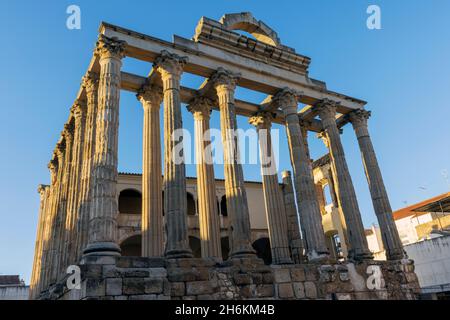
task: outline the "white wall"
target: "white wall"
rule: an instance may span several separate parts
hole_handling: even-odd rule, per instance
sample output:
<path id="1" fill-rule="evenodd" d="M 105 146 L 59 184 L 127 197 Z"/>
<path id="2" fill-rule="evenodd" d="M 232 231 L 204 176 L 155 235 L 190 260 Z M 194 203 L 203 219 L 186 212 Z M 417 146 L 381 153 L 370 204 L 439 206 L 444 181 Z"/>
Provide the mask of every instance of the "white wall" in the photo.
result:
<path id="1" fill-rule="evenodd" d="M 450 236 L 446 236 L 433 239 L 427 240 L 404 246 L 409 258 L 415 260 L 415 269 L 421 288 L 440 285 L 450 284 Z"/>
<path id="2" fill-rule="evenodd" d="M 419 239 L 415 228 L 417 225 L 429 222 L 433 220 L 432 214 L 428 213 L 417 217 L 409 216 L 401 219 L 395 220 L 396 226 L 403 245 L 405 245 L 417 242 Z"/>
<path id="3" fill-rule="evenodd" d="M 29 292 L 29 286 L 3 286 L 5 287 L 0 287 L 0 300 L 28 300 Z"/>

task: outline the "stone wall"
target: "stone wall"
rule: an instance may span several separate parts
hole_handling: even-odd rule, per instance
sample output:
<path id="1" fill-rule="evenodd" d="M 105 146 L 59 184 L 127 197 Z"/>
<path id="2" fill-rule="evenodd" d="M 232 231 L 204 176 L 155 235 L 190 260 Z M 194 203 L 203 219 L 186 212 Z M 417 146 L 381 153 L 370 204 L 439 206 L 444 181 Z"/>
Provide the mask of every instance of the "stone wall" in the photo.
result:
<path id="1" fill-rule="evenodd" d="M 415 299 L 418 293 L 418 284 L 412 261 L 379 262 L 371 261 L 358 264 L 305 264 L 274 266 L 263 265 L 262 260 L 254 258 L 235 259 L 220 263 L 210 259 L 178 259 L 168 260 L 156 258 L 122 257 L 86 257 L 80 266 L 82 275 L 81 289 L 68 290 L 64 280 L 41 295 L 41 299 L 61 299 L 80 300 L 95 299 L 118 300 L 189 300 L 280 299 Z M 382 288 L 369 290 L 367 284 L 372 272 L 366 273 L 374 265 L 380 268 L 384 282 Z"/>

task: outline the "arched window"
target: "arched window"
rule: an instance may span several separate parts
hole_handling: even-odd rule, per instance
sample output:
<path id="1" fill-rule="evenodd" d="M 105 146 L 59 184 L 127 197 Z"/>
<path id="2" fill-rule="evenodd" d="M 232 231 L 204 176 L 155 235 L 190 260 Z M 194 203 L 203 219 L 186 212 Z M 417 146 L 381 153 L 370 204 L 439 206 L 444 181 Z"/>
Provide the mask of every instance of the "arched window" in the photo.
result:
<path id="1" fill-rule="evenodd" d="M 126 239 L 122 242 L 120 246 L 121 250 L 121 255 L 124 256 L 141 256 L 141 235 L 135 235 Z"/>
<path id="2" fill-rule="evenodd" d="M 195 215 L 196 215 L 196 210 L 195 201 L 193 195 L 188 192 L 187 195 L 187 214 L 192 216 Z"/>
<path id="3" fill-rule="evenodd" d="M 325 200 L 325 205 L 327 205 L 331 204 L 333 200 L 332 199 L 330 186 L 331 185 L 327 184 L 323 187 L 323 191 Z"/>
<path id="4" fill-rule="evenodd" d="M 254 242 L 253 242 L 252 246 L 256 252 L 258 257 L 259 258 L 263 259 L 263 260 L 266 265 L 270 265 L 272 262 L 272 260 L 270 242 L 268 238 L 264 237 L 259 239 Z"/>
<path id="5" fill-rule="evenodd" d="M 122 191 L 121 190 L 119 197 L 119 211 L 120 213 L 129 214 L 141 214 L 142 212 L 142 196 L 140 192 L 132 189 L 126 189 Z"/>
<path id="6" fill-rule="evenodd" d="M 221 213 L 224 217 L 228 216 L 227 210 L 226 197 L 224 194 L 221 199 L 220 205 L 221 209 Z"/>

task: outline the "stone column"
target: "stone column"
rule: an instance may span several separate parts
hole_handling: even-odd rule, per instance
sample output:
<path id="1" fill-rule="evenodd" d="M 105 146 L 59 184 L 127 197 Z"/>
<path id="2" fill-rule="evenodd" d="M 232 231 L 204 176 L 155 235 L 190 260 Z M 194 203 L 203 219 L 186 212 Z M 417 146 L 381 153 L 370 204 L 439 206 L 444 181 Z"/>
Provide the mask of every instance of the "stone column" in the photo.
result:
<path id="1" fill-rule="evenodd" d="M 291 172 L 289 171 L 283 171 L 282 174 L 283 187 L 282 189 L 284 201 L 287 220 L 287 231 L 292 258 L 293 262 L 297 264 L 303 263 L 305 261 L 304 248 L 302 234 L 298 217 L 297 209 L 295 203 L 295 196 L 293 187 L 292 183 Z"/>
<path id="2" fill-rule="evenodd" d="M 294 181 L 300 217 L 304 238 L 306 242 L 307 254 L 309 260 L 324 258 L 328 257 L 328 252 L 323 229 L 320 210 L 315 190 L 311 162 L 309 157 L 309 153 L 304 142 L 297 112 L 297 96 L 291 89 L 284 89 L 275 96 L 275 100 L 283 111 L 285 118 L 285 123 L 289 146 L 292 167 L 294 172 Z"/>
<path id="3" fill-rule="evenodd" d="M 367 259 L 371 259 L 372 255 L 368 248 L 367 241 L 355 192 L 349 171 L 340 137 L 340 133 L 336 123 L 336 103 L 326 99 L 318 103 L 316 107 L 322 122 L 324 133 L 329 144 L 331 161 L 335 174 L 335 186 L 338 197 L 339 205 L 341 207 L 345 220 L 345 226 L 347 237 L 349 243 L 348 258 L 356 260 Z"/>
<path id="4" fill-rule="evenodd" d="M 374 149 L 369 133 L 368 128 L 367 121 L 370 116 L 370 112 L 365 110 L 356 110 L 350 113 L 349 117 L 355 131 L 358 141 L 365 170 L 366 177 L 368 182 L 374 209 L 376 215 L 379 223 L 384 247 L 386 251 L 387 260 L 403 259 L 405 255 L 399 235 L 392 214 L 392 210 L 378 163 Z"/>
<path id="5" fill-rule="evenodd" d="M 92 199 L 90 207 L 89 232 L 89 242 L 83 254 L 104 255 L 120 255 L 120 249 L 116 242 L 117 221 L 116 216 L 118 212 L 117 193 L 116 187 L 118 176 L 117 168 L 118 160 L 119 105 L 121 80 L 120 76 L 124 47 L 125 43 L 100 35 L 95 53 L 99 56 L 100 70 L 98 97 L 98 106 L 96 122 L 95 149 L 92 170 Z"/>
<path id="6" fill-rule="evenodd" d="M 33 264 L 29 293 L 29 298 L 34 300 L 37 296 L 40 279 L 40 270 L 42 266 L 41 263 L 43 248 L 43 242 L 45 223 L 46 209 L 45 211 L 46 206 L 48 186 L 40 185 L 38 187 L 38 191 L 40 195 L 40 202 L 36 235 L 35 248 Z"/>
<path id="7" fill-rule="evenodd" d="M 137 97 L 143 105 L 144 112 L 143 135 L 143 159 L 142 190 L 143 194 L 142 199 L 142 218 L 141 222 L 142 246 L 142 257 L 162 257 L 164 254 L 164 240 L 162 196 L 162 175 L 160 129 L 160 107 L 162 100 L 162 89 L 155 86 L 146 85 L 138 92 Z"/>
<path id="8" fill-rule="evenodd" d="M 64 163 L 62 178 L 62 183 L 59 206 L 57 216 L 57 253 L 56 251 L 57 259 L 57 267 L 55 268 L 57 273 L 57 281 L 62 276 L 64 267 L 65 239 L 67 231 L 66 226 L 66 220 L 68 212 L 68 199 L 70 194 L 69 187 L 71 179 L 70 175 L 72 167 L 73 155 L 74 125 L 74 118 L 70 118 L 68 123 L 64 124 L 64 129 L 62 134 L 65 140 L 66 146 L 65 150 Z"/>
<path id="9" fill-rule="evenodd" d="M 214 85 L 218 99 L 220 111 L 220 121 L 224 153 L 224 165 L 225 187 L 229 224 L 230 253 L 229 258 L 236 258 L 250 256 L 254 256 L 255 252 L 251 245 L 251 231 L 249 213 L 242 169 L 238 148 L 239 144 L 238 142 L 234 95 L 237 80 L 235 75 L 221 68 L 211 77 L 211 81 Z"/>
<path id="10" fill-rule="evenodd" d="M 57 182 L 58 168 L 58 161 L 56 155 L 54 155 L 53 159 L 49 162 L 48 167 L 50 171 L 51 183 L 48 192 L 48 199 L 46 205 L 46 210 L 43 245 L 42 264 L 40 275 L 41 280 L 40 285 L 40 291 L 42 291 L 47 285 L 49 281 L 49 272 L 51 265 L 51 255 L 50 257 L 52 242 L 52 236 L 54 232 L 53 215 L 53 211 L 52 211 L 55 195 Z"/>
<path id="11" fill-rule="evenodd" d="M 195 133 L 195 146 L 197 170 L 198 208 L 199 217 L 201 248 L 202 258 L 215 258 L 221 261 L 222 257 L 220 234 L 220 228 L 216 194 L 214 172 L 211 149 L 210 148 L 210 125 L 209 125 L 212 101 L 204 97 L 200 97 L 195 99 L 189 104 L 188 109 L 194 116 Z"/>
<path id="12" fill-rule="evenodd" d="M 182 118 L 180 96 L 180 79 L 186 59 L 170 53 L 164 50 L 154 63 L 154 67 L 161 75 L 164 93 L 164 139 L 165 143 L 164 156 L 164 207 L 167 236 L 165 255 L 169 258 L 175 258 L 192 257 L 192 253 L 189 246 L 187 220 L 187 197 L 185 171 L 184 154 L 181 142 Z"/>
<path id="13" fill-rule="evenodd" d="M 86 122 L 84 134 L 84 138 L 82 156 L 82 164 L 80 182 L 80 193 L 79 197 L 77 227 L 76 252 L 77 260 L 81 258 L 84 249 L 87 245 L 89 236 L 88 233 L 91 197 L 92 177 L 91 179 L 93 160 L 93 156 L 95 151 L 96 119 L 98 103 L 98 83 L 99 77 L 97 73 L 89 72 L 83 77 L 82 86 L 86 92 L 87 104 Z"/>
<path id="14" fill-rule="evenodd" d="M 262 177 L 266 216 L 269 233 L 273 264 L 287 264 L 292 263 L 290 256 L 287 226 L 287 219 L 284 204 L 283 197 L 278 179 L 277 168 L 272 147 L 271 132 L 270 134 L 272 117 L 269 113 L 259 113 L 249 119 L 249 123 L 256 127 L 258 135 L 260 152 L 261 172 Z"/>
<path id="15" fill-rule="evenodd" d="M 61 196 L 63 184 L 63 180 L 65 163 L 66 143 L 65 139 L 63 139 L 57 144 L 55 152 L 57 159 L 57 173 L 56 182 L 54 188 L 54 192 L 52 196 L 51 219 L 50 227 L 51 225 L 50 246 L 48 254 L 49 258 L 48 276 L 47 274 L 48 285 L 55 283 L 56 281 L 58 270 L 58 263 L 59 223 L 58 224 L 59 216 L 59 209 L 61 200 Z"/>
<path id="16" fill-rule="evenodd" d="M 85 100 L 77 100 L 71 109 L 71 113 L 74 119 L 74 133 L 72 159 L 71 164 L 67 211 L 65 240 L 64 259 L 64 266 L 66 267 L 71 264 L 76 263 L 78 259 L 76 249 L 77 240 L 78 235 L 76 231 L 76 223 L 78 219 L 78 202 L 80 191 L 80 179 L 82 164 L 84 136 L 87 108 Z"/>

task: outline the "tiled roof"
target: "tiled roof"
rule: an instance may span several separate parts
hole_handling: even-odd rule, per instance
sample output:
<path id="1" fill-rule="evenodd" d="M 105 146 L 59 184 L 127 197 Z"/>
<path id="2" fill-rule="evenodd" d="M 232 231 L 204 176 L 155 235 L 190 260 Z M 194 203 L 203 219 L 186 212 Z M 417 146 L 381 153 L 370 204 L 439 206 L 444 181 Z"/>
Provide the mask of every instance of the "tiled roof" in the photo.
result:
<path id="1" fill-rule="evenodd" d="M 418 216 L 428 213 L 426 212 L 422 212 L 412 211 L 414 210 L 421 207 L 434 202 L 445 198 L 449 196 L 450 194 L 450 193 L 445 193 L 440 195 L 423 201 L 407 207 L 401 209 L 394 212 L 393 213 L 394 220 L 397 220 L 402 219 L 409 216 Z"/>

